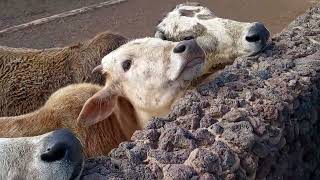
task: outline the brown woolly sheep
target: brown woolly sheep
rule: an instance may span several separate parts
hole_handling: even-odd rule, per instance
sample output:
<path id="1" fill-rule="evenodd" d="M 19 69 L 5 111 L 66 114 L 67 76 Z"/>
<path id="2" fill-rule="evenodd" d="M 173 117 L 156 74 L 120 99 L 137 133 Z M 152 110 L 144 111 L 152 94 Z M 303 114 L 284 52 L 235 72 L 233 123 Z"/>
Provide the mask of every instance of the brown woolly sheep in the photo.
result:
<path id="1" fill-rule="evenodd" d="M 34 49 L 14 48 L 0 46 L 0 116 L 12 116 L 19 115 L 31 112 L 42 106 L 51 94 L 60 88 L 74 83 L 89 82 L 103 85 L 105 81 L 104 77 L 97 73 L 93 74 L 91 72 L 101 61 L 102 57 L 114 50 L 127 41 L 123 36 L 107 32 L 103 32 L 92 39 L 79 44 L 62 48 L 55 48 L 39 50 Z"/>
<path id="2" fill-rule="evenodd" d="M 205 57 L 203 51 L 194 40 L 187 41 L 183 41 L 179 43 L 166 41 L 154 38 L 145 38 L 132 41 L 120 47 L 103 58 L 102 63 L 99 68 L 107 78 L 106 84 L 102 89 L 99 85 L 87 84 L 70 85 L 59 90 L 52 95 L 43 107 L 36 111 L 28 114 L 14 117 L 6 117 L 0 118 L 0 137 L 10 137 L 31 136 L 45 133 L 58 128 L 70 128 L 79 138 L 83 144 L 85 153 L 89 157 L 105 154 L 124 140 L 129 140 L 134 131 L 144 127 L 152 116 L 165 116 L 170 110 L 171 106 L 177 99 L 183 95 L 193 79 L 199 76 L 202 72 Z"/>

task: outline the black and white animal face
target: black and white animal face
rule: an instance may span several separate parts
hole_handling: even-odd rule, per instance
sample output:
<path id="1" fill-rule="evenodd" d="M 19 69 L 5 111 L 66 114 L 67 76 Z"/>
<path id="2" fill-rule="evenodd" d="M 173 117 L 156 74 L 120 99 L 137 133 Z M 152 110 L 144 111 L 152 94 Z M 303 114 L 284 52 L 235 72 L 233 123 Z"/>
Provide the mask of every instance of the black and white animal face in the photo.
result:
<path id="1" fill-rule="evenodd" d="M 83 162 L 82 149 L 79 141 L 71 132 L 65 129 L 62 129 L 39 136 L 32 137 L 12 138 L 0 138 L 0 180 L 21 179 L 44 180 L 75 180 L 80 178 L 83 166 Z"/>
<path id="2" fill-rule="evenodd" d="M 266 45 L 269 38 L 269 32 L 263 24 L 255 22 L 251 23 L 239 22 L 227 19 L 220 18 L 207 8 L 193 3 L 179 4 L 173 11 L 169 12 L 166 16 L 157 26 L 156 32 L 155 36 L 159 38 L 174 41 L 178 41 L 195 38 L 198 43 L 205 51 L 207 60 L 205 69 L 232 63 L 236 57 L 255 54 L 263 49 Z"/>

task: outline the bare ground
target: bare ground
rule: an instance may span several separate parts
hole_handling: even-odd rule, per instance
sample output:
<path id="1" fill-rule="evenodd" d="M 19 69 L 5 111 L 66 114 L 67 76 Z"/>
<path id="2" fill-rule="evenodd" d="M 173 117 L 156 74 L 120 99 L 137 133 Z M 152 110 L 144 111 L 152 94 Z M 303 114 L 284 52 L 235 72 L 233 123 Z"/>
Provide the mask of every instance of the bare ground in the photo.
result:
<path id="1" fill-rule="evenodd" d="M 186 0 L 128 0 L 128 2 L 123 3 L 109 7 L 100 8 L 100 9 L 76 16 L 64 18 L 47 24 L 30 28 L 17 32 L 4 35 L 0 39 L 0 45 L 16 47 L 47 48 L 63 46 L 89 38 L 102 31 L 108 30 L 118 32 L 130 38 L 135 38 L 153 35 L 155 26 L 161 18 L 177 4 L 184 2 Z M 232 0 L 199 0 L 199 2 L 213 10 L 218 16 L 243 21 L 260 21 L 265 23 L 273 33 L 279 32 L 284 28 L 298 15 L 303 13 L 312 3 L 302 0 L 270 0 L 266 1 L 248 0 L 240 0 L 236 1 Z M 28 22 L 40 18 L 101 2 L 104 0 L 69 0 L 68 2 L 61 0 L 54 1 L 32 0 L 27 1 L 19 0 L 5 0 L 0 2 L 1 11 L 0 12 L 0 30 L 10 26 Z"/>

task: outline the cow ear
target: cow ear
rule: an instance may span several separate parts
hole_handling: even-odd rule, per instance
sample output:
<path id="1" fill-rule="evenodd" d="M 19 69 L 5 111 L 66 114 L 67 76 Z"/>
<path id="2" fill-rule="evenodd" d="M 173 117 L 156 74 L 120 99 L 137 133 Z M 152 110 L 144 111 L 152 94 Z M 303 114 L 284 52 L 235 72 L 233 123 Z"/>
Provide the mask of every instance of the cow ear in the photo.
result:
<path id="1" fill-rule="evenodd" d="M 87 100 L 82 109 L 78 117 L 77 121 L 77 125 L 81 127 L 87 127 L 95 124 L 109 117 L 112 113 L 116 104 L 117 97 L 110 88 L 106 87 L 105 87 L 99 91 L 95 94 L 89 99 Z"/>

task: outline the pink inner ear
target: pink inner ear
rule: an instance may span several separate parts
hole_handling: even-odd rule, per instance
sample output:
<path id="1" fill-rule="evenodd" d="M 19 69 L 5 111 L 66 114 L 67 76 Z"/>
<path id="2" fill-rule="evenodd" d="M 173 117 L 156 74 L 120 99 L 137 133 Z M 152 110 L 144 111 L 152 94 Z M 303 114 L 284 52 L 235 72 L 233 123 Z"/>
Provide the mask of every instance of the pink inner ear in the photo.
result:
<path id="1" fill-rule="evenodd" d="M 103 89 L 96 93 L 94 96 L 87 100 L 81 111 L 77 120 L 78 126 L 87 127 L 95 124 L 101 121 L 106 119 L 110 116 L 114 109 L 116 102 L 116 95 L 112 94 L 107 88 L 103 88 Z"/>

